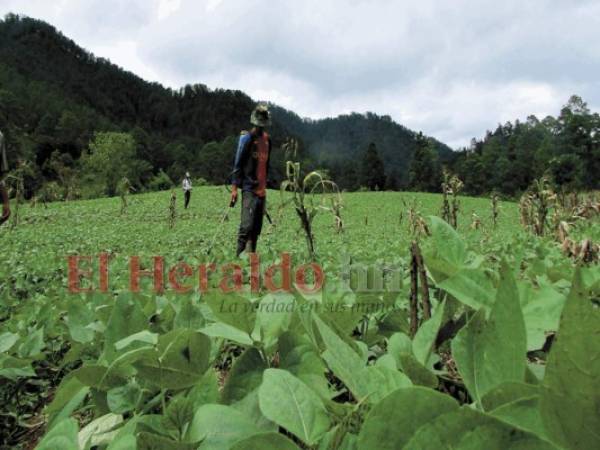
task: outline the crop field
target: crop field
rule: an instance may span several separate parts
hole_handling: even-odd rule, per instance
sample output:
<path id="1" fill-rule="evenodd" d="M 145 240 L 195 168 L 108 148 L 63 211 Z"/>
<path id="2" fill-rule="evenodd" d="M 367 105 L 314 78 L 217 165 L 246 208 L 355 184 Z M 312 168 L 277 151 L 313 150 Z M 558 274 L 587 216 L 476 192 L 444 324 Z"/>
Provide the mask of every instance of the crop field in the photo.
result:
<path id="1" fill-rule="evenodd" d="M 312 226 L 314 256 L 308 251 L 306 234 L 287 194 L 271 190 L 257 256 L 235 256 L 240 207 L 228 208 L 229 194 L 222 185 L 194 188 L 190 208 L 184 211 L 180 192 L 172 208 L 170 191 L 128 196 L 126 207 L 119 198 L 13 206 L 13 218 L 0 231 L 0 448 L 143 450 L 310 449 L 314 450 L 457 449 L 591 449 L 600 447 L 600 271 L 596 255 L 580 257 L 558 241 L 553 230 L 539 237 L 523 226 L 518 203 L 499 201 L 495 223 L 490 199 L 460 197 L 456 229 L 441 219 L 442 195 L 386 192 L 343 193 L 339 223 L 317 195 Z M 569 226 L 572 241 L 600 241 L 600 223 L 596 214 Z"/>

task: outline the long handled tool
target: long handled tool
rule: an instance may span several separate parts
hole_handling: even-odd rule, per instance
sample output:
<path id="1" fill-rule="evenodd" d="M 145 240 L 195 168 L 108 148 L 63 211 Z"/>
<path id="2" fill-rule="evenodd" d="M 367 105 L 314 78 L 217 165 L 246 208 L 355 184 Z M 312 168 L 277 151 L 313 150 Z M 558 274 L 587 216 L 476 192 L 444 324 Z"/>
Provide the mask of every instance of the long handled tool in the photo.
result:
<path id="1" fill-rule="evenodd" d="M 225 208 L 214 234 L 210 242 L 209 247 L 207 251 L 207 255 L 211 255 L 210 254 L 216 242 L 217 235 L 222 232 L 221 225 L 228 220 L 228 215 L 235 205 L 236 201 L 232 200 L 229 205 Z"/>

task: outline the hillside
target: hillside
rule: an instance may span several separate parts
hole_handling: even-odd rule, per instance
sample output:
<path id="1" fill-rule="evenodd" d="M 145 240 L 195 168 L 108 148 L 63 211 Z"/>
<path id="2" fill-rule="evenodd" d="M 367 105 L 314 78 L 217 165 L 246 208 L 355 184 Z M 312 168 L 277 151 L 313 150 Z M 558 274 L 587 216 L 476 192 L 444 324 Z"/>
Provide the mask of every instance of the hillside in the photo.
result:
<path id="1" fill-rule="evenodd" d="M 76 162 L 96 131 L 123 131 L 132 133 L 138 145 L 139 156 L 150 163 L 153 174 L 162 168 L 174 179 L 178 179 L 182 170 L 190 168 L 212 182 L 223 183 L 227 170 L 208 171 L 205 166 L 211 159 L 227 166 L 233 152 L 231 139 L 247 126 L 247 119 L 255 101 L 242 92 L 222 89 L 212 90 L 201 84 L 188 85 L 178 90 L 166 88 L 157 83 L 150 83 L 102 58 L 96 57 L 43 21 L 8 14 L 0 24 L 0 127 L 8 136 L 11 166 L 19 159 L 35 162 L 35 173 L 29 183 L 34 188 L 44 180 L 52 180 L 53 174 L 43 167 L 56 149 L 61 155 L 68 154 Z M 295 135 L 303 141 L 309 152 L 305 157 L 309 168 L 327 168 L 333 162 L 361 157 L 371 142 L 375 143 L 385 165 L 386 173 L 394 173 L 401 185 L 407 182 L 407 169 L 415 147 L 415 133 L 395 123 L 386 116 L 354 114 L 315 121 L 302 120 L 295 114 L 274 105 L 274 124 L 272 132 L 277 146 L 289 135 Z M 449 148 L 437 142 L 438 150 L 444 155 L 449 155 Z M 145 174 L 139 183 L 147 181 L 152 174 Z M 214 141 L 221 144 L 206 148 L 207 144 Z"/>

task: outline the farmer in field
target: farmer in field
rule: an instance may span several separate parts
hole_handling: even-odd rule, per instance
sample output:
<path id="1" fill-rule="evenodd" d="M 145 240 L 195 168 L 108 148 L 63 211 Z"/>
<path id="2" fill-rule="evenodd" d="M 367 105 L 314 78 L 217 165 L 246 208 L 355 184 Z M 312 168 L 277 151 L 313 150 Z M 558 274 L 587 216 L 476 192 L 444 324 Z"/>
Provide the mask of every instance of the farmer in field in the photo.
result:
<path id="1" fill-rule="evenodd" d="M 231 206 L 236 205 L 238 194 L 238 188 L 242 189 L 242 202 L 241 221 L 238 234 L 237 251 L 238 257 L 243 251 L 256 252 L 257 243 L 262 227 L 263 217 L 265 209 L 267 181 L 271 148 L 271 140 L 264 128 L 271 125 L 270 113 L 266 105 L 258 105 L 251 114 L 250 122 L 254 127 L 249 131 L 243 131 L 239 139 L 232 176 Z"/>
<path id="2" fill-rule="evenodd" d="M 192 183 L 189 172 L 186 172 L 184 178 L 182 182 L 182 187 L 184 194 L 184 208 L 187 209 L 189 204 L 191 195 L 192 187 Z"/>
<path id="3" fill-rule="evenodd" d="M 0 195 L 2 198 L 2 214 L 0 217 L 0 225 L 7 221 L 10 216 L 10 205 L 7 191 L 6 190 L 3 179 L 0 179 Z M 4 176 L 4 174 L 8 172 L 8 165 L 6 156 L 5 145 L 5 139 L 1 130 L 0 132 L 0 178 Z"/>

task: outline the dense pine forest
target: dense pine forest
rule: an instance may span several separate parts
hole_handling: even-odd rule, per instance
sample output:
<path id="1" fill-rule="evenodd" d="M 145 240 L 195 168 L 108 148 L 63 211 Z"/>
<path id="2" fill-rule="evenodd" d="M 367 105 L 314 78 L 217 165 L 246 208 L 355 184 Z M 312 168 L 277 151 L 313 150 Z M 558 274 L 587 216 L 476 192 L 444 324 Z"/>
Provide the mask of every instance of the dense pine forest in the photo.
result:
<path id="1" fill-rule="evenodd" d="M 220 89 L 212 90 L 201 84 L 189 85 L 177 90 L 150 83 L 83 49 L 44 21 L 8 14 L 0 24 L 0 128 L 6 136 L 10 166 L 23 181 L 24 196 L 50 200 L 97 197 L 117 194 L 119 180 L 126 176 L 138 190 L 165 189 L 177 183 L 187 169 L 199 183 L 221 184 L 227 181 L 239 131 L 248 127 L 248 116 L 256 101 L 242 92 Z M 306 170 L 320 169 L 327 172 L 345 190 L 373 189 L 429 191 L 440 191 L 444 167 L 464 181 L 464 193 L 480 195 L 494 191 L 511 197 L 526 190 L 534 179 L 546 174 L 565 189 L 598 189 L 600 166 L 600 117 L 590 111 L 583 100 L 574 95 L 556 117 L 537 118 L 532 116 L 525 122 L 509 122 L 486 134 L 483 139 L 473 139 L 471 147 L 454 152 L 446 145 L 395 123 L 390 117 L 357 113 L 319 120 L 306 119 L 275 105 L 271 105 L 274 118 L 272 133 L 276 151 L 286 138 L 292 136 L 300 140 L 300 157 Z M 274 151 L 273 178 L 276 183 L 282 178 L 284 152 Z"/>

